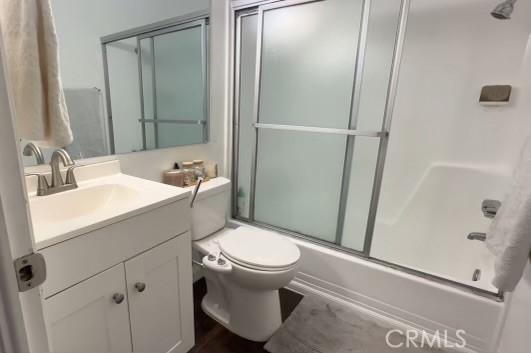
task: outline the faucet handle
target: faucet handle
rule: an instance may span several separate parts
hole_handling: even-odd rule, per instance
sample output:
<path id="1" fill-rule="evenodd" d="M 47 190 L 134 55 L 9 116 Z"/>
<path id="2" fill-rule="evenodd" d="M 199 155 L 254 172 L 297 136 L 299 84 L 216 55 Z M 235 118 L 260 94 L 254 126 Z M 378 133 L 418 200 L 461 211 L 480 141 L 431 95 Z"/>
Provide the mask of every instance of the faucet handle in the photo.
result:
<path id="1" fill-rule="evenodd" d="M 74 171 L 77 167 L 75 165 L 68 168 L 66 174 L 65 184 L 70 184 L 78 186 L 77 185 L 77 180 L 76 182 Z"/>
<path id="2" fill-rule="evenodd" d="M 46 195 L 47 192 L 49 188 L 49 184 L 45 176 L 46 175 L 35 173 L 26 173 L 25 176 L 37 176 L 38 180 L 37 192 L 37 196 L 41 196 Z"/>
<path id="3" fill-rule="evenodd" d="M 488 218 L 494 218 L 496 215 L 498 211 L 501 206 L 501 202 L 498 200 L 485 199 L 487 200 L 483 200 L 481 208 L 482 208 L 483 215 Z"/>

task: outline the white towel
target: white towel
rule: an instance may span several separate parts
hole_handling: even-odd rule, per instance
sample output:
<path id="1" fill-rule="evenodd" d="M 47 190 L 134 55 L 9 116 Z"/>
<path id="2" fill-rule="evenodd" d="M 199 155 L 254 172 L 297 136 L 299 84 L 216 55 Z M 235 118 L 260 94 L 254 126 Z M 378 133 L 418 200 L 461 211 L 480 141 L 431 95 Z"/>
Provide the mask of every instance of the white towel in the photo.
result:
<path id="1" fill-rule="evenodd" d="M 486 245 L 496 257 L 495 262 L 495 275 L 492 282 L 494 286 L 503 291 L 513 291 L 518 283 L 529 260 L 529 255 L 531 248 L 531 135 L 526 140 L 516 168 L 510 190 L 487 233 Z"/>
<path id="2" fill-rule="evenodd" d="M 68 146 L 73 140 L 59 72 L 59 63 L 56 33 L 51 11 L 49 0 L 1 0 L 0 21 L 6 55 L 6 59 L 10 90 L 13 94 L 13 101 L 19 137 L 34 141 L 46 146 Z"/>

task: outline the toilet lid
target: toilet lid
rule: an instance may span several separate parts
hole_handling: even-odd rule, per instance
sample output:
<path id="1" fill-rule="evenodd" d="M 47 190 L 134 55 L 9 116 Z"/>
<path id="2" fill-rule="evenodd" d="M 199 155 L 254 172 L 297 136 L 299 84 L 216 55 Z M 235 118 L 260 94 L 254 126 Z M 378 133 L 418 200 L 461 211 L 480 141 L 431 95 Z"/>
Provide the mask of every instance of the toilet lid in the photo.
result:
<path id="1" fill-rule="evenodd" d="M 245 227 L 239 227 L 219 240 L 219 246 L 222 253 L 230 259 L 247 267 L 266 270 L 282 270 L 290 267 L 297 263 L 300 257 L 300 252 L 297 246 L 285 237 L 267 231 Z"/>

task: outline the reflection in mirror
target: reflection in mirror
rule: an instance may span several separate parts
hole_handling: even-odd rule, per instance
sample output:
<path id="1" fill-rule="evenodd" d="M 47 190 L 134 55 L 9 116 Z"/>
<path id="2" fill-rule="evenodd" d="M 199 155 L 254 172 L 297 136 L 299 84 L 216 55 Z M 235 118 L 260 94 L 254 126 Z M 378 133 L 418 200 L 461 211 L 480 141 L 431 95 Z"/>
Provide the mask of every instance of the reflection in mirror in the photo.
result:
<path id="1" fill-rule="evenodd" d="M 62 18 L 72 11 L 70 3 L 56 1 L 53 9 L 56 15 L 59 46 L 64 39 L 66 49 L 61 57 L 61 70 L 65 69 L 69 75 L 64 84 L 65 99 L 69 114 L 74 140 L 70 146 L 63 146 L 74 159 L 80 159 L 208 142 L 209 131 L 208 114 L 208 11 L 202 10 L 156 22 L 140 23 L 132 18 L 122 21 L 138 26 L 133 28 L 116 26 L 110 31 L 92 27 L 92 22 L 73 25 L 74 20 Z M 26 167 L 43 163 L 35 153 L 29 153 L 29 146 L 22 158 Z M 33 141 L 41 151 L 45 163 L 49 162 L 51 154 L 55 148 L 46 148 Z M 32 141 L 21 140 L 21 151 Z M 87 8 L 96 11 L 98 6 L 86 4 Z M 97 50 L 96 41 L 99 37 L 102 49 Z M 92 37 L 88 43 L 88 32 Z M 100 35 L 93 38 L 98 30 Z M 87 64 L 95 66 L 80 67 Z"/>
<path id="2" fill-rule="evenodd" d="M 206 142 L 208 137 L 207 71 L 207 23 L 206 18 L 160 29 L 148 31 L 124 38 L 127 34 L 112 35 L 102 39 L 107 88 L 110 96 L 108 100 L 109 121 L 112 129 L 111 139 L 111 149 L 113 153 L 120 153 L 200 143 Z"/>
<path id="3" fill-rule="evenodd" d="M 73 142 L 69 146 L 65 146 L 65 150 L 68 152 L 72 159 L 80 159 L 104 156 L 110 154 L 110 150 L 107 135 L 107 125 L 104 117 L 104 113 L 102 93 L 100 89 L 94 87 L 92 88 L 64 88 L 65 100 L 69 112 L 70 124 L 74 138 Z M 21 150 L 23 150 L 23 161 L 25 166 L 29 166 L 33 165 L 46 163 L 50 161 L 51 155 L 56 148 L 40 146 L 38 142 L 32 142 L 25 140 L 21 140 Z M 39 151 L 38 153 L 30 153 L 30 149 Z M 42 159 L 37 155 L 41 153 Z M 32 148 L 28 146 L 35 146 Z"/>

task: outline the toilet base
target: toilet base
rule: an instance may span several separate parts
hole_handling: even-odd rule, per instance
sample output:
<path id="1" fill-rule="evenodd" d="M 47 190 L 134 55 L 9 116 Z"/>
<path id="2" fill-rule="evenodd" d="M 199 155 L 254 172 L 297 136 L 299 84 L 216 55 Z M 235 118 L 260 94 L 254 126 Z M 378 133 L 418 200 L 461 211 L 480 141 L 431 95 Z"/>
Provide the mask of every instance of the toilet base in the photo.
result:
<path id="1" fill-rule="evenodd" d="M 211 301 L 207 293 L 204 297 L 201 303 L 201 307 L 206 314 L 213 319 L 223 326 L 228 328 L 229 324 L 229 316 L 228 312 L 217 304 Z"/>
<path id="2" fill-rule="evenodd" d="M 230 308 L 225 308 L 218 303 L 207 293 L 203 299 L 201 305 L 205 313 L 232 332 L 246 339 L 257 342 L 266 342 L 280 326 L 282 323 L 281 316 L 279 295 L 278 290 L 264 291 L 254 291 L 237 287 L 232 287 L 230 295 Z"/>

